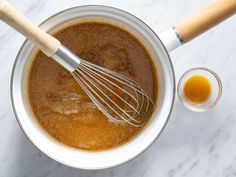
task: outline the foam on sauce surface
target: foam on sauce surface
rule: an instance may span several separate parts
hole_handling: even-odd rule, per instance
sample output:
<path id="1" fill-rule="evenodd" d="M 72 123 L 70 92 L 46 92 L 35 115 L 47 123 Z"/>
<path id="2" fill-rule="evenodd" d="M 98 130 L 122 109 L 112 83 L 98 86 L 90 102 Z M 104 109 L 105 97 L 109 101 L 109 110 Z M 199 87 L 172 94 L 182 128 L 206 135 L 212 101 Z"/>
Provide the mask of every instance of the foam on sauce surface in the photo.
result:
<path id="1" fill-rule="evenodd" d="M 77 148 L 87 150 L 100 150 L 107 149 L 118 146 L 125 143 L 134 137 L 137 133 L 141 131 L 143 127 L 137 128 L 131 126 L 127 124 L 115 124 L 109 121 L 97 108 L 70 74 L 56 62 L 49 58 L 39 51 L 36 55 L 32 64 L 29 76 L 29 88 L 28 88 L 30 103 L 36 118 L 45 131 L 53 137 L 64 144 Z M 117 27 L 105 23 L 87 22 L 67 27 L 58 32 L 54 36 L 59 40 L 74 53 L 83 59 L 131 77 L 137 81 L 147 92 L 150 97 L 155 101 L 157 96 L 157 80 L 154 76 L 154 69 L 149 55 L 144 47 L 139 41 L 126 31 Z M 150 118 L 152 110 L 149 110 L 150 114 L 143 118 L 146 122 Z"/>

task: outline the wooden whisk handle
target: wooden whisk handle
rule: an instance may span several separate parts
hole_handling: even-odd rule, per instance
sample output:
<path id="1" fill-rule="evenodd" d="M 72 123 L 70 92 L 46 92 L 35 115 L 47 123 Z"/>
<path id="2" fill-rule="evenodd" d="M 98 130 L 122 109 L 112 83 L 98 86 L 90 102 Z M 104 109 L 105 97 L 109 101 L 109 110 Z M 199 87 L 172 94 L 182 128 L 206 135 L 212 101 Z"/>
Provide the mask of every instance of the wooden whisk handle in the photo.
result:
<path id="1" fill-rule="evenodd" d="M 229 17 L 235 14 L 236 12 L 236 0 L 216 0 L 211 3 L 207 6 L 182 22 L 178 23 L 175 28 L 178 33 L 184 42 L 188 42 L 202 33 L 206 31 L 210 28 L 216 25 L 224 20 Z"/>
<path id="2" fill-rule="evenodd" d="M 0 0 L 0 19 L 9 25 L 22 34 L 37 45 L 46 55 L 50 57 L 54 55 L 58 49 L 60 45 L 60 42 L 56 39 L 40 29 L 40 28 L 33 24 L 25 17 L 20 13 L 4 0 Z"/>

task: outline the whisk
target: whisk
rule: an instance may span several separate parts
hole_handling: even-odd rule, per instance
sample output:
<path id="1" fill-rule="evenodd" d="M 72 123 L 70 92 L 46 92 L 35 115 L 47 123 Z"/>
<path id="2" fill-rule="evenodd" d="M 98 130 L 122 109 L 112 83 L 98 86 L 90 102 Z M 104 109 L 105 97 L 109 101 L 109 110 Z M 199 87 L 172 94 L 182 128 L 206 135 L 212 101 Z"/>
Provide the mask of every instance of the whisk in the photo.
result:
<path id="1" fill-rule="evenodd" d="M 0 0 L 0 19 L 21 33 L 34 43 L 48 56 L 52 58 L 71 73 L 74 78 L 102 113 L 111 121 L 117 123 L 127 123 L 133 126 L 138 127 L 143 124 L 143 119 L 142 121 L 143 114 L 147 113 L 153 104 L 152 100 L 140 86 L 138 83 L 128 77 L 81 59 L 75 55 L 65 47 L 58 40 L 46 33 L 36 26 L 34 25 L 4 0 Z"/>

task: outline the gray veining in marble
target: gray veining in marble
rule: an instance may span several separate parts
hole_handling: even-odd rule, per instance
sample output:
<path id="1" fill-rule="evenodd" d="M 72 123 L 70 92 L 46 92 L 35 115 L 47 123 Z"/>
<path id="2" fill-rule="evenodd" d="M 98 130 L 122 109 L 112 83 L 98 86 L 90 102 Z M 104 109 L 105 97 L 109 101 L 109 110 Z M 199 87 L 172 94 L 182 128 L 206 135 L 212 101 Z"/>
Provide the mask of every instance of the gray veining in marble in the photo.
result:
<path id="1" fill-rule="evenodd" d="M 22 36 L 2 23 L 0 23 L 0 131 L 0 177 L 77 177 L 82 176 L 87 177 L 91 176 L 100 177 L 155 177 L 159 176 L 164 177 L 181 177 L 185 176 L 198 177 L 236 177 L 236 76 L 236 15 L 190 43 L 182 47 L 171 53 L 171 55 L 176 72 L 176 79 L 178 80 L 182 73 L 191 67 L 202 66 L 208 67 L 217 72 L 222 79 L 223 87 L 223 93 L 222 98 L 218 105 L 211 111 L 204 113 L 194 113 L 188 110 L 176 99 L 174 111 L 168 124 L 162 135 L 153 145 L 150 149 L 134 160 L 122 166 L 104 170 L 90 171 L 75 169 L 62 165 L 48 158 L 34 147 L 22 132 L 16 120 L 11 106 L 10 97 L 10 80 L 11 70 L 17 53 L 24 40 Z M 87 4 L 101 4 L 114 6 L 125 10 L 136 15 L 143 20 L 155 30 L 158 34 L 173 25 L 199 8 L 210 2 L 210 0 L 120 0 L 53 0 L 9 0 L 11 4 L 15 6 L 31 20 L 36 24 L 38 24 L 55 13 L 70 7 Z"/>

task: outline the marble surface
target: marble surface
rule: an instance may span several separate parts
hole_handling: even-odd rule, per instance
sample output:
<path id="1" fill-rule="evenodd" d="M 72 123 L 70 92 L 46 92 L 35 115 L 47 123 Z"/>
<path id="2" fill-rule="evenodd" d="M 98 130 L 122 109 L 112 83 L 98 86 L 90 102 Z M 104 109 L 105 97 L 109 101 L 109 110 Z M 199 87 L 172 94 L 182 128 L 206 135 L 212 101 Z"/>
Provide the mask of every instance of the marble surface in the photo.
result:
<path id="1" fill-rule="evenodd" d="M 22 36 L 0 22 L 0 117 L 0 177 L 61 177 L 65 176 L 76 177 L 80 176 L 111 177 L 151 177 L 155 176 L 170 177 L 190 176 L 193 177 L 232 177 L 236 176 L 236 76 L 236 15 L 190 43 L 182 47 L 171 53 L 172 58 L 176 73 L 176 79 L 177 81 L 182 73 L 192 67 L 203 66 L 208 67 L 216 71 L 222 80 L 223 86 L 223 95 L 218 105 L 210 111 L 205 113 L 195 113 L 188 110 L 181 105 L 180 101 L 176 97 L 175 107 L 170 120 L 166 128 L 160 138 L 154 143 L 152 147 L 143 154 L 134 160 L 122 166 L 104 170 L 90 171 L 75 169 L 62 165 L 50 159 L 39 151 L 33 146 L 22 132 L 16 120 L 11 106 L 10 95 L 10 80 L 11 70 L 17 53 L 24 40 Z M 11 4 L 15 6 L 25 15 L 37 25 L 49 16 L 62 10 L 70 7 L 87 4 L 101 4 L 114 6 L 125 10 L 136 15 L 143 20 L 155 30 L 159 34 L 210 1 L 210 0 L 124 0 L 82 0 L 78 1 L 74 0 L 9 0 Z"/>

